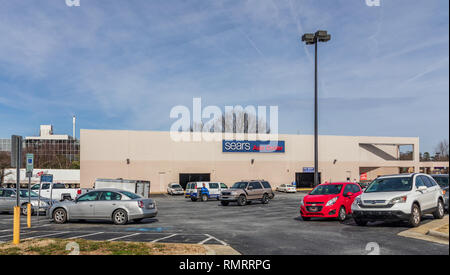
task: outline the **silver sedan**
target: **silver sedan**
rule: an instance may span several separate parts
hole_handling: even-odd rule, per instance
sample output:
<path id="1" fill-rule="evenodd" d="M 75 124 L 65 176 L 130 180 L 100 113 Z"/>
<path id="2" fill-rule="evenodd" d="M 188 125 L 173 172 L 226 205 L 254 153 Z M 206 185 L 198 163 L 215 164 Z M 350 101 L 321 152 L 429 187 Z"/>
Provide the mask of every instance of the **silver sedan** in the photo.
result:
<path id="1" fill-rule="evenodd" d="M 41 197 L 40 200 L 38 194 L 32 191 L 29 192 L 27 189 L 20 189 L 20 199 L 21 215 L 27 215 L 27 206 L 30 197 L 32 209 L 31 207 L 32 212 L 31 214 L 37 213 L 37 211 L 42 212 L 46 212 L 52 203 L 54 203 L 57 201 L 50 201 L 49 199 Z M 16 193 L 16 189 L 10 188 L 0 188 L 0 212 L 13 212 L 13 210 L 16 205 L 17 201 Z"/>
<path id="2" fill-rule="evenodd" d="M 56 223 L 61 224 L 71 220 L 107 220 L 112 221 L 116 224 L 123 225 L 130 221 L 140 222 L 142 219 L 155 217 L 157 214 L 156 202 L 152 199 L 145 199 L 136 194 L 127 191 L 116 189 L 96 189 L 79 197 L 74 201 L 65 201 L 53 205 L 48 212 L 48 217 Z"/>

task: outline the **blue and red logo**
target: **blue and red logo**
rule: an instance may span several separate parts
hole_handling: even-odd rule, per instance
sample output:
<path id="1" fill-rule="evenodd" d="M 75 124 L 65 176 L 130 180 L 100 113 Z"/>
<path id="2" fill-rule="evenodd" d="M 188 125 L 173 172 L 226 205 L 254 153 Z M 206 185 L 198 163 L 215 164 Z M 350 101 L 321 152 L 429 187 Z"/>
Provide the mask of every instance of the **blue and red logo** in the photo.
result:
<path id="1" fill-rule="evenodd" d="M 285 153 L 285 141 L 247 141 L 227 140 L 223 140 L 223 152 L 226 153 Z"/>

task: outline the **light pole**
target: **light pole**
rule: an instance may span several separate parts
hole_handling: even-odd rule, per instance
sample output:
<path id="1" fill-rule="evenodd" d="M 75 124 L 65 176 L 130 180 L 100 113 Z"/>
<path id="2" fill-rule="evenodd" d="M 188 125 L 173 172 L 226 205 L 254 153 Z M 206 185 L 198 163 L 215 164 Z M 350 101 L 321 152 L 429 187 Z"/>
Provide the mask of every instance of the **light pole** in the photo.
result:
<path id="1" fill-rule="evenodd" d="M 311 33 L 304 34 L 302 37 L 302 41 L 306 43 L 306 45 L 315 45 L 315 98 L 314 121 L 314 186 L 317 186 L 319 184 L 318 169 L 318 53 L 318 42 L 327 42 L 331 39 L 331 35 L 328 34 L 327 31 L 319 30 L 315 34 Z"/>

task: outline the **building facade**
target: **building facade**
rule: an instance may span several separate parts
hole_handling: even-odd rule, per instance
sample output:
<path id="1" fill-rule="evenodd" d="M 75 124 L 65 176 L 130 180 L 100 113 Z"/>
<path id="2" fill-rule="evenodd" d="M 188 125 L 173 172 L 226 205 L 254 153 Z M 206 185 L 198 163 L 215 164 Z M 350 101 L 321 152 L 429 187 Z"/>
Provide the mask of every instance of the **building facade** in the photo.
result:
<path id="1" fill-rule="evenodd" d="M 81 130 L 81 187 L 92 188 L 96 178 L 120 178 L 138 180 L 147 180 L 151 182 L 151 193 L 163 193 L 169 183 L 177 182 L 183 186 L 190 181 L 220 181 L 230 186 L 238 180 L 262 179 L 267 180 L 275 187 L 284 183 L 296 182 L 298 187 L 311 187 L 313 183 L 314 149 L 314 138 L 310 135 L 279 135 L 274 152 L 263 152 L 266 145 L 257 141 L 250 142 L 244 137 L 238 145 L 230 143 L 229 139 L 223 139 L 220 133 L 220 141 L 193 141 L 185 142 L 172 140 L 170 132 L 90 130 Z M 351 181 L 370 180 L 380 175 L 399 173 L 401 169 L 420 172 L 419 149 L 419 138 L 395 137 L 319 136 L 319 170 L 321 182 Z M 411 145 L 413 149 L 413 160 L 400 160 L 399 146 Z M 192 137 L 197 133 L 186 133 Z"/>

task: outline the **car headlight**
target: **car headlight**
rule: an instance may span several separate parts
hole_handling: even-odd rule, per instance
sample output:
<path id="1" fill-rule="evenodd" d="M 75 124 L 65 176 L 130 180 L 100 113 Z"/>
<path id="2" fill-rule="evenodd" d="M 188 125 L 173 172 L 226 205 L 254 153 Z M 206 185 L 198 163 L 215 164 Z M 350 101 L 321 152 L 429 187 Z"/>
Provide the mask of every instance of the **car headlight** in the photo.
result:
<path id="1" fill-rule="evenodd" d="M 232 195 L 237 195 L 237 192 L 236 191 L 232 191 L 231 194 Z"/>
<path id="2" fill-rule="evenodd" d="M 45 201 L 44 201 L 40 201 L 39 203 L 39 207 L 49 206 L 48 205 Z"/>
<path id="3" fill-rule="evenodd" d="M 361 204 L 361 198 L 360 197 L 356 197 L 353 203 L 353 204 L 357 204 L 357 205 Z"/>
<path id="4" fill-rule="evenodd" d="M 405 203 L 406 203 L 407 199 L 407 196 L 400 196 L 402 197 L 397 197 L 393 199 L 388 203 L 390 204 Z"/>
<path id="5" fill-rule="evenodd" d="M 338 199 L 338 197 L 336 197 L 332 199 L 327 202 L 326 206 L 331 206 L 335 204 Z"/>

